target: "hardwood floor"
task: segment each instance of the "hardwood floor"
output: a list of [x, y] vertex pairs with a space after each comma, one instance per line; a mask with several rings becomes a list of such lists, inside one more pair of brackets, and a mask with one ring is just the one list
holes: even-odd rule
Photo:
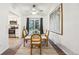
[[13, 49], [10, 48], [8, 49], [4, 52], [0, 55], [15, 55], [18, 49], [19, 48], [15, 48]]
[[[15, 38], [14, 40], [12, 39], [10, 43], [8, 44], [11, 44], [9, 49], [8, 49], [0, 55], [30, 55], [30, 46], [26, 46], [30, 43], [27, 43], [25, 47], [23, 47], [23, 44], [19, 45], [16, 44], [14, 48], [14, 45], [12, 43], [14, 43]], [[67, 55], [59, 48], [50, 40], [49, 39], [48, 47], [42, 47], [42, 55]], [[39, 49], [35, 49], [37, 48], [33, 49], [33, 55], [41, 55], [39, 53]], [[15, 44], [17, 41], [16, 39], [16, 41]], [[13, 48], [12, 49], [12, 47], [13, 47]], [[12, 41], [13, 40], [13, 42]]]
[[21, 45], [18, 44], [19, 40], [18, 38], [9, 38], [9, 49], [8, 49], [0, 55], [15, 55], [17, 51], [20, 47]]
[[[57, 55], [59, 54], [55, 51], [54, 47], [52, 47], [50, 43], [48, 43], [48, 47], [44, 46], [42, 46], [41, 53], [42, 51], [41, 55]], [[31, 53], [30, 49], [29, 45], [28, 48], [26, 44], [26, 47], [23, 47], [23, 44], [17, 52], [16, 55], [30, 55], [30, 51]], [[39, 48], [33, 48], [32, 55], [40, 55], [40, 51]]]
[[56, 44], [55, 45], [53, 41], [49, 40], [50, 43], [54, 48], [59, 55], [66, 55]]

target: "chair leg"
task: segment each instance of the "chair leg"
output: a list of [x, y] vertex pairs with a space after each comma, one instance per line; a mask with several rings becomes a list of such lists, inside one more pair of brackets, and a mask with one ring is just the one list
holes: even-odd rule
[[40, 56], [41, 54], [41, 44], [40, 46]]
[[48, 46], [48, 41], [46, 44], [47, 48]]
[[24, 40], [24, 48], [25, 46], [25, 38]]
[[48, 38], [46, 41], [46, 47], [48, 47]]
[[31, 56], [32, 54], [32, 44], [31, 46]]

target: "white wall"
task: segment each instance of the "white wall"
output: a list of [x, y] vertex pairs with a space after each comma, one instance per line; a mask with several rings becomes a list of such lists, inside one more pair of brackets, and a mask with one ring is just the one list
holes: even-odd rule
[[8, 14], [9, 4], [0, 4], [0, 54], [4, 51], [9, 47], [8, 42]]
[[64, 14], [63, 23], [63, 36], [53, 33], [50, 33], [50, 39], [56, 43], [54, 44], [57, 44], [65, 53], [70, 54], [79, 54], [79, 4], [75, 3], [77, 4], [71, 3], [73, 4], [63, 4], [63, 9], [64, 7], [63, 11], [64, 9], [63, 14]]
[[49, 30], [49, 16], [47, 15], [48, 16], [44, 16], [43, 25], [43, 29], [46, 34], [46, 30]]

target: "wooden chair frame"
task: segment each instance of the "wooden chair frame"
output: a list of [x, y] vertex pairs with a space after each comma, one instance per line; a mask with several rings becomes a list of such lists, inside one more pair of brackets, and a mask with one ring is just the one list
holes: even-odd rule
[[31, 56], [32, 54], [32, 49], [34, 44], [32, 44], [32, 38], [34, 35], [38, 35], [40, 38], [40, 42], [39, 47], [40, 45], [39, 49], [40, 47], [40, 56], [41, 54], [41, 50], [42, 46], [41, 48], [42, 39], [40, 34], [33, 34], [31, 37]]

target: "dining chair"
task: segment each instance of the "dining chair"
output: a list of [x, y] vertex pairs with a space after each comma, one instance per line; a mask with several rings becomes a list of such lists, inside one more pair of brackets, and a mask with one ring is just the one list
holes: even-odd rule
[[27, 40], [26, 39], [27, 33], [25, 29], [23, 29], [22, 32], [22, 37], [24, 42], [23, 46], [25, 47], [25, 43]]
[[46, 37], [46, 45], [48, 48], [48, 41], [49, 31], [47, 31], [45, 35]]
[[49, 32], [47, 30], [46, 33], [42, 35], [41, 36], [43, 41], [45, 41], [45, 44], [48, 48], [48, 40]]
[[33, 34], [31, 37], [31, 54], [32, 56], [32, 52], [33, 48], [36, 48], [34, 46], [38, 47], [40, 50], [40, 56], [41, 54], [41, 47], [42, 49], [41, 44], [41, 35], [39, 34]]

